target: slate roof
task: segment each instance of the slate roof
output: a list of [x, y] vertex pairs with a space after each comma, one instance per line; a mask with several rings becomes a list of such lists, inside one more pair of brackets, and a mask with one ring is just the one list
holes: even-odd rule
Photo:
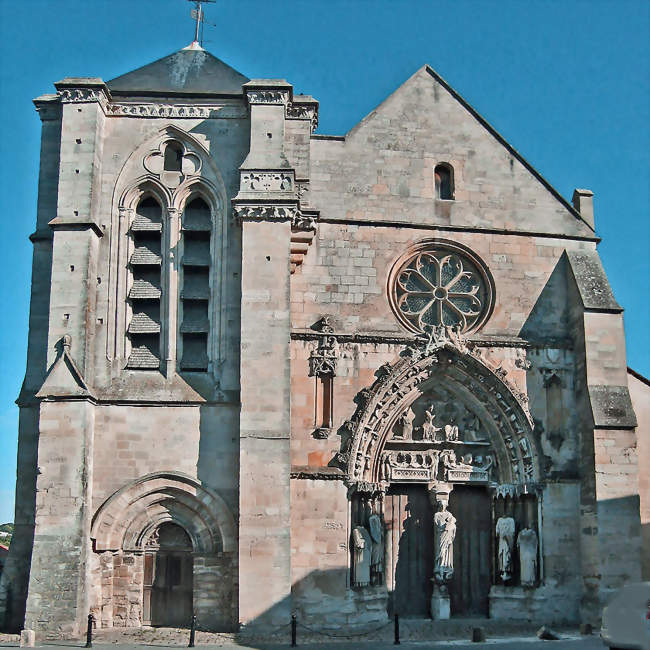
[[122, 93], [142, 95], [151, 94], [155, 95], [180, 93], [194, 94], [242, 95], [242, 87], [249, 79], [193, 42], [192, 45], [144, 66], [108, 81], [107, 85], [111, 93], [118, 94]]

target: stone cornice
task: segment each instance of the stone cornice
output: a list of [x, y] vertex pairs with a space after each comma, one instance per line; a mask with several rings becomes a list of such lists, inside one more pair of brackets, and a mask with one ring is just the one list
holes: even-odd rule
[[[339, 342], [355, 343], [409, 345], [417, 341], [418, 337], [409, 335], [389, 334], [378, 332], [374, 333], [332, 332]], [[538, 347], [535, 343], [516, 337], [479, 337], [468, 337], [467, 340], [477, 347], [523, 348]], [[309, 329], [302, 330], [296, 329], [291, 332], [290, 337], [293, 340], [317, 341], [322, 337], [322, 333]]]
[[346, 476], [344, 472], [338, 468], [334, 467], [295, 466], [291, 466], [290, 479], [317, 480], [342, 481], [346, 480]]

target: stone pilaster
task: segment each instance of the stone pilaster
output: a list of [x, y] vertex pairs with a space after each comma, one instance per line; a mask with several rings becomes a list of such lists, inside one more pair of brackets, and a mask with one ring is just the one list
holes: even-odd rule
[[294, 173], [284, 154], [284, 131], [286, 106], [291, 97], [291, 86], [281, 81], [253, 81], [244, 85], [251, 113], [251, 135], [249, 155], [242, 166], [240, 192], [233, 201], [234, 216], [242, 225], [241, 375], [239, 567], [239, 621], [249, 625], [266, 624], [277, 625], [289, 621], [291, 592], [290, 569], [290, 290], [290, 254], [291, 220], [298, 212]]

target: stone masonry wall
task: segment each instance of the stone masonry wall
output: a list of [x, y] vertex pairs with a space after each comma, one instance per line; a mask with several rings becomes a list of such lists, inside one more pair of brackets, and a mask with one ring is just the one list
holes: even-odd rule
[[641, 542], [642, 566], [642, 580], [650, 580], [650, 388], [647, 380], [643, 380], [638, 375], [628, 372], [628, 380], [632, 402], [638, 423], [636, 430], [640, 505], [642, 535]]

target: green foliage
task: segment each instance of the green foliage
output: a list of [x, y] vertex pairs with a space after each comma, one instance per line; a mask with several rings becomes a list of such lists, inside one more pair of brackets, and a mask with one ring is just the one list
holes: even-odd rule
[[[0, 525], [0, 544], [7, 546], [9, 546], [11, 541], [14, 529], [13, 523], [7, 523]], [[6, 536], [1, 533], [9, 533]]]

